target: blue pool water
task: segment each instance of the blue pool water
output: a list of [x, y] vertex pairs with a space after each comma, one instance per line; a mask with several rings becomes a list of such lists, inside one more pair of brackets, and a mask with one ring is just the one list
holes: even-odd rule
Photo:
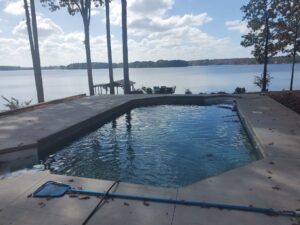
[[236, 112], [215, 105], [213, 106], [156, 106], [137, 108], [110, 122], [59, 150], [56, 154], [47, 160], [51, 161], [50, 166], [56, 173], [77, 176], [110, 180], [120, 180], [126, 182], [159, 186], [168, 187], [178, 187], [187, 185], [208, 177], [220, 174], [228, 170], [245, 165], [256, 159], [256, 155], [240, 122]]

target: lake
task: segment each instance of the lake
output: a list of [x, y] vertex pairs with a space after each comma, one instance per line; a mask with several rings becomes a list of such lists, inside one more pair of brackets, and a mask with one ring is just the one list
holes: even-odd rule
[[[264, 65], [221, 65], [219, 66], [202, 66], [171, 68], [134, 68], [130, 69], [130, 79], [136, 82], [135, 88], [139, 88], [143, 86], [149, 87], [158, 86], [176, 86], [176, 94], [183, 94], [188, 87], [194, 94], [201, 92], [216, 92], [220, 91], [233, 92], [236, 86], [245, 87], [247, 91], [259, 91], [259, 88], [253, 84], [254, 76], [261, 74]], [[43, 77], [45, 96], [45, 100], [50, 100], [84, 93], [88, 93], [87, 75], [85, 70], [43, 70]], [[34, 104], [36, 101], [36, 93], [33, 72], [32, 70], [22, 70], [20, 71], [0, 71], [0, 96], [13, 97], [23, 101], [33, 99]], [[270, 65], [269, 68], [270, 73], [273, 78], [270, 85], [269, 90], [288, 90], [290, 81], [291, 65], [285, 64], [279, 65]], [[94, 84], [103, 83], [108, 82], [108, 69], [93, 69]], [[300, 89], [300, 64], [297, 63], [294, 84], [294, 89]], [[115, 80], [122, 79], [122, 69], [114, 69], [114, 76]], [[4, 110], [4, 100], [0, 97], [0, 110]]]

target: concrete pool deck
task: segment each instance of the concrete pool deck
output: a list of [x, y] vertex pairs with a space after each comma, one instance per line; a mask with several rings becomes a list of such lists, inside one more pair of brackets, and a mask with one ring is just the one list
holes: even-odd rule
[[[122, 193], [152, 195], [170, 198], [215, 202], [292, 210], [300, 210], [300, 116], [268, 97], [254, 94], [240, 96], [237, 100], [239, 113], [241, 118], [259, 149], [263, 158], [243, 167], [231, 170], [218, 176], [212, 177], [182, 188], [174, 189], [162, 188], [131, 184], [120, 183], [115, 192]], [[106, 191], [113, 182], [108, 181], [53, 175], [44, 171], [35, 173], [21, 174], [0, 180], [0, 225], [15, 224], [81, 224], [98, 202], [98, 198], [91, 198], [86, 200], [65, 196], [61, 198], [52, 200], [27, 198], [27, 196], [48, 180], [62, 181], [73, 186], [100, 191]], [[99, 209], [88, 224], [152, 224], [223, 225], [242, 224], [295, 225], [300, 224], [300, 220], [295, 218], [276, 216], [268, 216], [262, 214], [184, 206], [153, 203], [145, 203], [137, 201], [113, 199], [107, 202]], [[74, 126], [74, 121], [82, 120], [93, 117], [101, 112], [105, 112], [105, 108], [124, 107], [124, 102], [133, 101], [137, 98], [149, 99], [150, 104], [152, 97], [144, 96], [102, 96], [100, 97], [85, 98], [72, 102], [64, 103], [42, 109], [9, 117], [0, 117], [0, 150], [7, 148], [3, 155], [17, 153], [18, 143], [20, 147], [33, 144], [31, 148], [37, 148], [41, 137], [50, 134], [52, 135], [62, 127]], [[184, 96], [169, 97], [158, 97], [162, 103], [172, 100], [184, 101]], [[65, 117], [64, 111], [72, 116]], [[217, 98], [211, 98], [210, 102], [217, 100]], [[45, 124], [50, 128], [42, 129]], [[196, 96], [199, 102], [204, 100]], [[59, 117], [57, 121], [52, 118]]]

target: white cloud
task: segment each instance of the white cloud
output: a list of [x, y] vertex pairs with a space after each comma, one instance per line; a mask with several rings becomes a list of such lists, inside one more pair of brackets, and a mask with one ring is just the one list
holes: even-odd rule
[[[170, 10], [173, 6], [175, 0], [129, 0], [128, 7], [129, 61], [144, 60], [173, 59], [184, 59], [188, 60], [206, 58], [217, 58], [236, 57], [248, 55], [248, 51], [238, 45], [235, 45], [228, 37], [216, 37], [204, 31], [203, 26], [213, 20], [207, 13], [176, 15], [169, 15]], [[40, 44], [41, 61], [43, 66], [50, 65], [64, 65], [76, 62], [84, 62], [85, 58], [84, 37], [83, 30], [67, 32], [52, 20], [38, 13], [37, 19]], [[22, 21], [11, 30], [14, 37], [0, 38], [0, 52], [1, 64], [30, 66], [32, 65], [29, 47], [26, 25], [25, 21]], [[113, 58], [114, 62], [122, 62], [122, 43], [120, 34], [121, 10], [120, 1], [111, 1], [111, 23], [118, 26], [117, 36], [112, 35], [112, 44]], [[106, 38], [105, 33], [96, 36], [91, 33], [91, 52], [93, 61], [107, 61], [107, 55]], [[226, 26], [231, 30], [244, 31], [238, 22], [234, 21], [227, 21]], [[105, 16], [104, 6], [100, 9], [94, 8], [95, 12], [99, 12], [102, 18]], [[69, 16], [68, 19], [73, 20]]]
[[129, 27], [129, 33], [133, 34], [134, 35], [145, 35], [156, 32], [165, 32], [173, 29], [177, 29], [179, 27], [186, 27], [184, 26], [195, 27], [200, 26], [206, 23], [211, 21], [212, 19], [213, 18], [209, 17], [207, 13], [201, 13], [203, 14], [195, 15], [173, 16], [164, 19], [160, 17], [150, 18], [143, 18], [134, 20], [128, 25]]
[[[38, 33], [41, 38], [43, 38], [47, 37], [51, 35], [58, 34], [62, 34], [63, 32], [62, 28], [58, 25], [54, 23], [51, 19], [40, 16], [37, 16], [37, 19]], [[26, 21], [22, 20], [24, 21], [19, 22], [19, 24], [13, 28], [13, 29], [12, 33], [16, 35], [25, 36], [27, 36], [27, 28]]]
[[100, 11], [95, 10], [91, 10], [91, 16], [95, 16], [100, 14]]
[[230, 21], [226, 21], [225, 24], [227, 26], [228, 30], [231, 30], [238, 31], [242, 34], [247, 34], [249, 32], [249, 28], [247, 26], [247, 22], [238, 20], [234, 20]]
[[128, 2], [128, 10], [136, 15], [136, 14], [144, 16], [156, 16], [163, 15], [165, 14], [167, 10], [171, 9], [174, 3], [174, 0], [153, 0], [149, 1], [145, 0], [133, 0]]
[[92, 4], [91, 7], [91, 16], [95, 16], [100, 14], [100, 10], [102, 10], [98, 8], [102, 6], [97, 6], [96, 8], [95, 4]]
[[11, 1], [8, 3], [7, 4], [3, 11], [10, 14], [15, 15], [23, 15], [24, 13], [24, 5], [22, 0], [17, 0], [19, 1]]

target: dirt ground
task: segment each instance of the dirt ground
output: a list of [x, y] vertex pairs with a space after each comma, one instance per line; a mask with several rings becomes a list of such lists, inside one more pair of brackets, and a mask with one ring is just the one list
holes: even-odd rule
[[300, 113], [300, 91], [281, 91], [277, 92], [270, 92], [266, 94], [269, 96], [280, 103], [298, 113], [299, 115]]

